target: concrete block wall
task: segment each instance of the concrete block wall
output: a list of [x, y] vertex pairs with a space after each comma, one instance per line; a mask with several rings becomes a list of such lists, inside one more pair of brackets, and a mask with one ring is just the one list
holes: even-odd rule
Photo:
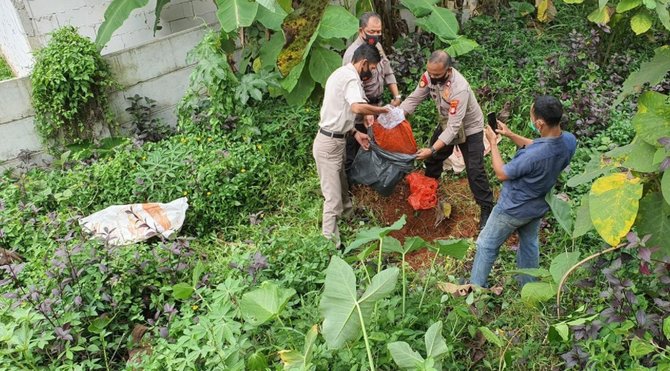
[[21, 20], [12, 0], [0, 0], [0, 54], [9, 61], [15, 76], [24, 76], [29, 73], [32, 62], [30, 44], [29, 46]]
[[[124, 128], [132, 119], [125, 109], [130, 105], [126, 98], [136, 95], [145, 96], [158, 101], [153, 115], [163, 119], [169, 124], [176, 125], [176, 106], [184, 95], [193, 66], [186, 63], [186, 54], [201, 40], [208, 29], [205, 25], [157, 39], [126, 50], [115, 52], [105, 56], [118, 82], [123, 88], [110, 94], [110, 102], [117, 121]], [[28, 151], [34, 154], [33, 163], [41, 164], [46, 152], [36, 131], [34, 123], [34, 111], [31, 105], [31, 86], [29, 77], [22, 77], [0, 82], [0, 148], [0, 170], [10, 167], [16, 167], [22, 163], [19, 157], [22, 151]]]
[[[29, 49], [5, 54], [9, 62], [20, 72], [19, 76], [26, 76], [33, 65], [32, 51], [41, 49], [48, 42], [50, 33], [62, 26], [71, 25], [78, 28], [80, 34], [94, 40], [100, 26], [104, 19], [104, 13], [112, 0], [0, 0], [0, 24], [4, 23], [9, 19], [3, 9], [13, 7], [22, 26], [23, 43], [29, 44]], [[120, 28], [115, 31], [108, 43], [102, 51], [103, 55], [139, 45], [154, 39], [204, 24], [217, 23], [215, 0], [173, 0], [164, 7], [161, 16], [161, 30], [157, 31], [155, 38], [153, 31], [156, 0], [150, 0], [147, 6], [134, 10]], [[10, 44], [21, 37], [16, 35], [11, 39], [4, 36], [0, 25], [0, 44]]]

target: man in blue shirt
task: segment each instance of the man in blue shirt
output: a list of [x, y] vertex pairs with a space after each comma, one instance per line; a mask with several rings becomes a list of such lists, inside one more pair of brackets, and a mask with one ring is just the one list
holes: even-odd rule
[[[476, 242], [477, 250], [471, 273], [471, 283], [483, 287], [487, 287], [487, 279], [501, 246], [514, 231], [518, 231], [520, 244], [517, 254], [517, 268], [539, 268], [539, 227], [541, 218], [550, 209], [544, 198], [555, 184], [561, 171], [566, 168], [575, 152], [576, 146], [576, 139], [573, 134], [561, 130], [560, 123], [563, 111], [560, 101], [553, 96], [540, 96], [535, 99], [530, 111], [530, 124], [534, 131], [539, 132], [540, 138], [532, 140], [514, 133], [503, 123], [498, 121], [498, 133], [509, 138], [520, 148], [510, 163], [504, 164], [496, 143], [496, 135], [490, 127], [486, 127], [486, 135], [491, 145], [492, 165], [498, 179], [503, 182], [502, 190], [498, 201]], [[519, 279], [521, 286], [534, 279], [530, 276], [520, 274]]]

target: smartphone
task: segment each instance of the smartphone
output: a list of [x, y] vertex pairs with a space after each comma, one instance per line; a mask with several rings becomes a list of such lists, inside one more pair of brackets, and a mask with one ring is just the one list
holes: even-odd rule
[[494, 133], [497, 129], [497, 120], [496, 113], [494, 112], [491, 112], [487, 114], [488, 125], [493, 129]]

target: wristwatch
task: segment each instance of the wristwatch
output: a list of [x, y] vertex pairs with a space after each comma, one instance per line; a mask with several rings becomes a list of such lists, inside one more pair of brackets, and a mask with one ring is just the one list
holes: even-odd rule
[[436, 151], [433, 146], [430, 146], [431, 154], [431, 156], [434, 156], [436, 152]]
[[394, 96], [394, 99], [400, 100], [402, 97], [403, 96], [399, 94], [399, 95]]

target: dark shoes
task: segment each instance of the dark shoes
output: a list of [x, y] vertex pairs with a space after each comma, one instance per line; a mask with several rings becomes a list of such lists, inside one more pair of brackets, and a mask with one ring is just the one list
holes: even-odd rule
[[479, 230], [481, 231], [484, 227], [490, 215], [492, 210], [492, 206], [481, 206], [480, 209], [480, 217]]

